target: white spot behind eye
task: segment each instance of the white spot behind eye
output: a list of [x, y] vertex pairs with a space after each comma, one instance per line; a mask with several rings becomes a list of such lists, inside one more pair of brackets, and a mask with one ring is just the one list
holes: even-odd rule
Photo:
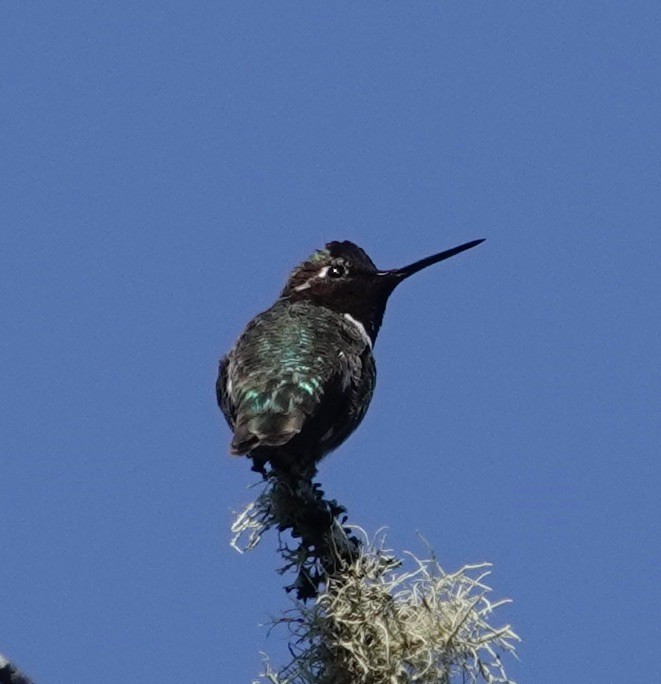
[[294, 288], [295, 291], [302, 291], [311, 287], [311, 281], [317, 278], [323, 278], [327, 277], [327, 274], [330, 267], [325, 265], [317, 274], [310, 278], [304, 283]]

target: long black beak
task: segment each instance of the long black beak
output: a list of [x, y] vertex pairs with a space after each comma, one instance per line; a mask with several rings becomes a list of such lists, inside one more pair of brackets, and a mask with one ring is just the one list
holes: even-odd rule
[[454, 256], [462, 252], [472, 248], [482, 243], [485, 239], [478, 239], [428, 257], [424, 258], [409, 265], [401, 268], [384, 271], [380, 271], [379, 275], [387, 276], [388, 280], [392, 280], [393, 287], [403, 280], [425, 268]]

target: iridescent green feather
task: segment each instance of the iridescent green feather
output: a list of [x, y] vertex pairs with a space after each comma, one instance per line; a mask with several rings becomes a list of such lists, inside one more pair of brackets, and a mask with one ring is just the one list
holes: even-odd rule
[[256, 317], [246, 329], [229, 355], [220, 382], [225, 399], [220, 405], [235, 431], [233, 449], [235, 453], [246, 453], [257, 446], [280, 446], [300, 432], [307, 419], [317, 412], [330, 388], [357, 395], [359, 409], [346, 426], [338, 427], [337, 434], [351, 432], [363, 416], [373, 389], [373, 372], [364, 377], [361, 358], [366, 347], [364, 339], [337, 313], [303, 302], [291, 303], [281, 300], [270, 309]]

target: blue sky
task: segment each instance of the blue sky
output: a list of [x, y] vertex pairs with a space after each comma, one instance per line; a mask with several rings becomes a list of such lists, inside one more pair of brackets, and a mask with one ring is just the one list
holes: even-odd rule
[[352, 521], [372, 531], [388, 525], [391, 546], [425, 551], [415, 533], [423, 533], [448, 569], [483, 560], [494, 562], [494, 593], [515, 599], [501, 614], [525, 639], [510, 672], [522, 683], [646, 680], [659, 652], [660, 333], [661, 163], [661, 10], [657, 2], [147, 2], [65, 2], [4, 2], [0, 14], [1, 75], [0, 256], [2, 513], [0, 517], [0, 649], [40, 683], [115, 682], [119, 668], [134, 682], [248, 682], [260, 669], [260, 649], [285, 658], [284, 636], [259, 625], [287, 606], [271, 538], [249, 555], [239, 556], [228, 547], [231, 514], [251, 499], [249, 463], [227, 456], [230, 434], [214, 403], [215, 366], [249, 318], [271, 304], [291, 267], [329, 239], [351, 239], [365, 248], [379, 267], [393, 267], [478, 237], [486, 243], [411, 279], [393, 295], [376, 349], [380, 381], [365, 423], [320, 469], [325, 490], [348, 507]]

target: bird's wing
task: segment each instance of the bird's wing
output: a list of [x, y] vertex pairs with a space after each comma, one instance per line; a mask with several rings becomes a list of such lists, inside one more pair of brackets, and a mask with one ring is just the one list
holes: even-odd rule
[[269, 328], [268, 317], [248, 328], [221, 367], [219, 401], [234, 430], [231, 453], [246, 454], [259, 446], [276, 447], [284, 445], [301, 432], [305, 423], [320, 413], [330, 413], [336, 404], [339, 411], [341, 398], [346, 397], [356, 379], [360, 354], [366, 343], [357, 335], [355, 341], [355, 351], [337, 352], [343, 341], [346, 349], [347, 340], [339, 338], [347, 333], [338, 329], [337, 319], [329, 320], [322, 344], [319, 340], [319, 322], [303, 321], [302, 313], [293, 308], [292, 316], [300, 315], [296, 325]]
[[345, 419], [341, 421], [332, 420], [328, 432], [325, 436], [324, 452], [332, 451], [345, 441], [358, 426], [364, 418], [372, 398], [376, 380], [376, 369], [373, 357], [369, 349], [365, 349], [361, 355], [351, 354], [347, 360], [347, 373], [343, 380], [341, 391], [342, 411], [345, 415]]
[[244, 454], [259, 446], [277, 447], [285, 444], [302, 430], [306, 421], [316, 414], [327, 399], [339, 393], [344, 383], [343, 375], [332, 368], [283, 370], [278, 378], [259, 383], [260, 377], [253, 377], [254, 383], [242, 383], [233, 378], [235, 365], [230, 358], [227, 375], [230, 385], [228, 404], [236, 403], [232, 453]]
[[219, 364], [219, 371], [216, 383], [216, 394], [218, 404], [229, 426], [233, 429], [235, 422], [235, 411], [231, 396], [231, 386], [228, 386], [228, 364], [229, 356], [227, 355], [220, 359]]

